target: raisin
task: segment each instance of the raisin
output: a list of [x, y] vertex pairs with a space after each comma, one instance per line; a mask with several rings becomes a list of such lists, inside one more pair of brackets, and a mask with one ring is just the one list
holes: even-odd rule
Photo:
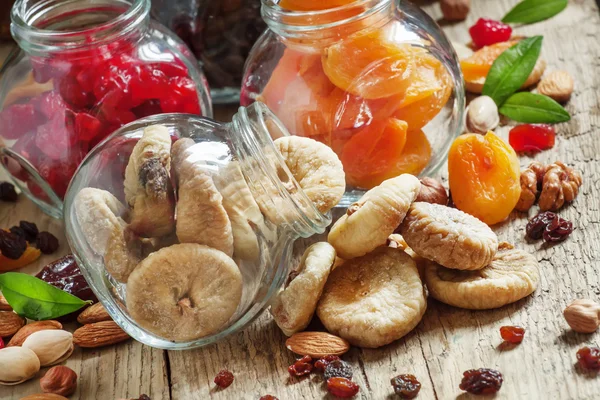
[[459, 386], [459, 388], [473, 394], [492, 394], [498, 392], [502, 386], [503, 378], [500, 372], [492, 369], [484, 368], [470, 370], [463, 372], [463, 378]]
[[263, 395], [265, 396], [261, 396], [259, 400], [280, 400], [276, 397], [271, 395]]
[[8, 182], [4, 182], [0, 183], [0, 200], [10, 202], [16, 202], [18, 199], [18, 195], [15, 189], [14, 185]]
[[48, 232], [43, 231], [39, 233], [37, 240], [37, 246], [40, 251], [45, 254], [51, 254], [55, 252], [59, 247], [59, 241], [55, 236]]
[[491, 45], [500, 42], [504, 42], [510, 39], [512, 32], [512, 27], [501, 22], [489, 19], [479, 18], [475, 25], [472, 26], [469, 30], [470, 35], [474, 44], [478, 48]]
[[542, 238], [547, 225], [549, 225], [557, 216], [555, 213], [548, 211], [537, 214], [528, 223], [526, 227], [526, 234], [530, 239], [538, 240]]
[[402, 399], [411, 399], [415, 398], [418, 394], [421, 388], [421, 384], [414, 375], [408, 374], [401, 374], [391, 379], [391, 383], [394, 389], [394, 392]]
[[336, 360], [340, 360], [339, 356], [333, 355], [328, 355], [318, 360], [314, 363], [314, 369], [320, 372], [324, 372], [327, 365], [331, 362]]
[[313, 367], [312, 363], [312, 359], [310, 356], [306, 355], [288, 367], [288, 371], [292, 377], [299, 377], [307, 375], [312, 371]]
[[573, 231], [573, 226], [572, 222], [557, 216], [557, 217], [549, 223], [544, 231], [543, 236], [544, 241], [549, 242], [559, 242], [565, 240]]
[[20, 258], [25, 251], [27, 247], [27, 243], [24, 238], [4, 230], [0, 230], [0, 253], [5, 257], [9, 259], [16, 260]]
[[223, 389], [228, 387], [233, 383], [234, 379], [234, 375], [229, 371], [224, 369], [219, 372], [216, 376], [214, 380], [214, 383], [218, 386]]
[[342, 398], [348, 398], [352, 397], [357, 394], [359, 390], [359, 386], [355, 383], [348, 379], [343, 377], [334, 377], [327, 380], [327, 389], [329, 393], [335, 396]]
[[33, 223], [26, 221], [20, 221], [19, 226], [23, 231], [24, 231], [26, 240], [30, 242], [31, 243], [35, 242], [38, 236], [39, 232], [38, 228], [35, 223]]
[[502, 326], [500, 329], [500, 333], [503, 340], [510, 343], [516, 344], [520, 344], [523, 340], [525, 332], [524, 328], [517, 326]]
[[9, 231], [12, 233], [24, 239], [26, 239], [26, 235], [24, 230], [20, 227], [18, 226], [14, 226], [9, 229]]
[[340, 360], [333, 360], [327, 364], [324, 371], [324, 375], [325, 379], [329, 379], [333, 377], [342, 377], [346, 378], [351, 379], [353, 375], [353, 370], [350, 364], [344, 361]]
[[600, 369], [600, 348], [596, 347], [583, 347], [577, 351], [576, 356], [580, 366], [586, 369], [591, 369], [596, 370]]
[[148, 395], [144, 394], [143, 394], [136, 400], [151, 400], [151, 399]]

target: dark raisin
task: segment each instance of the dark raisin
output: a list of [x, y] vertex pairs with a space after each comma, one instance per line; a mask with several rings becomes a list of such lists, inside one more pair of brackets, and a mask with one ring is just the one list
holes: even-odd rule
[[500, 333], [503, 340], [510, 343], [516, 344], [520, 344], [523, 340], [525, 332], [524, 328], [516, 326], [504, 326], [500, 328]]
[[576, 356], [580, 366], [586, 369], [591, 369], [596, 370], [600, 369], [600, 349], [596, 347], [583, 347], [577, 351]]
[[0, 183], [0, 200], [10, 202], [16, 202], [18, 199], [18, 195], [15, 189], [14, 185], [8, 182], [4, 182]]
[[263, 395], [265, 396], [261, 396], [259, 400], [280, 400], [276, 397], [271, 395]]
[[325, 371], [325, 367], [331, 362], [336, 360], [340, 360], [339, 356], [333, 355], [328, 355], [318, 360], [314, 363], [314, 369], [320, 372], [324, 372]]
[[0, 230], [0, 253], [5, 257], [9, 259], [17, 260], [22, 256], [25, 251], [27, 247], [27, 243], [24, 238], [4, 230]]
[[38, 228], [35, 223], [33, 223], [26, 221], [20, 221], [19, 226], [24, 232], [25, 234], [26, 240], [30, 242], [31, 243], [35, 242], [38, 236], [39, 232]]
[[573, 226], [572, 222], [559, 217], [558, 217], [549, 224], [546, 227], [543, 234], [543, 239], [547, 242], [559, 242], [565, 240], [573, 231]]
[[324, 374], [325, 380], [334, 377], [342, 377], [346, 378], [351, 379], [353, 375], [353, 371], [352, 366], [348, 363], [344, 361], [340, 360], [333, 360], [327, 364], [325, 368]]
[[401, 374], [391, 379], [391, 384], [394, 388], [394, 392], [402, 399], [411, 399], [415, 398], [418, 394], [421, 388], [421, 384], [414, 375], [408, 374]]
[[151, 399], [148, 395], [144, 394], [143, 394], [136, 400], [151, 400]]
[[532, 218], [528, 223], [526, 227], [526, 233], [528, 237], [534, 240], [538, 240], [542, 238], [547, 225], [551, 223], [555, 219], [558, 217], [555, 213], [547, 211], [547, 212], [540, 213]]
[[459, 388], [473, 394], [492, 394], [498, 392], [502, 386], [503, 378], [501, 372], [491, 369], [483, 368], [465, 371], [463, 374], [463, 378], [459, 386]]
[[312, 362], [312, 358], [307, 355], [298, 360], [293, 364], [288, 367], [288, 371], [292, 377], [299, 377], [307, 375], [312, 371], [313, 367]]
[[328, 392], [334, 396], [342, 398], [348, 398], [352, 397], [357, 394], [359, 390], [359, 386], [355, 383], [348, 379], [343, 377], [334, 377], [327, 380], [327, 388]]
[[9, 229], [11, 233], [12, 233], [24, 239], [26, 239], [26, 235], [24, 231], [21, 227], [18, 226], [14, 226]]
[[223, 389], [228, 387], [233, 383], [234, 379], [234, 375], [229, 371], [224, 369], [219, 372], [216, 376], [214, 380], [214, 383], [218, 386]]
[[36, 244], [38, 249], [45, 254], [51, 254], [58, 250], [59, 246], [59, 241], [55, 236], [48, 232], [43, 231], [39, 233]]

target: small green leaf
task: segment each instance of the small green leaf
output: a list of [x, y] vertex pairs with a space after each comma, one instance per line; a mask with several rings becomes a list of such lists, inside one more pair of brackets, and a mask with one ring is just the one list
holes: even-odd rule
[[482, 94], [491, 97], [499, 107], [514, 93], [521, 88], [534, 68], [540, 53], [543, 39], [542, 35], [524, 39], [502, 53], [494, 62], [486, 78], [482, 92]]
[[76, 311], [84, 306], [88, 303], [35, 277], [23, 273], [7, 272], [0, 275], [0, 289], [7, 301], [17, 314], [33, 320], [42, 320], [53, 319], [70, 313]]
[[500, 107], [499, 112], [517, 122], [530, 123], [556, 123], [568, 121], [571, 117], [569, 113], [558, 103], [552, 99], [546, 96], [538, 94], [534, 94], [529, 92], [521, 92], [513, 95]]
[[564, 10], [567, 6], [569, 0], [524, 0], [513, 8], [501, 21], [505, 23], [517, 23], [528, 24], [538, 22], [552, 17]]

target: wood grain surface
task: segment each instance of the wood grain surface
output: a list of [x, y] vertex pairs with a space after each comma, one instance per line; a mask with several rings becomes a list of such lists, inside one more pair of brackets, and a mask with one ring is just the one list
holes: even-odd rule
[[[515, 29], [515, 34], [544, 34], [542, 57], [548, 62], [548, 69], [567, 69], [575, 78], [575, 92], [567, 107], [573, 117], [571, 121], [557, 126], [559, 132], [555, 148], [537, 155], [536, 159], [545, 162], [561, 160], [583, 171], [584, 181], [581, 193], [574, 204], [560, 212], [562, 216], [574, 221], [576, 230], [566, 242], [553, 246], [525, 242], [523, 234], [528, 215], [516, 214], [508, 221], [494, 228], [500, 237], [534, 254], [541, 264], [542, 280], [538, 291], [528, 298], [498, 310], [473, 312], [447, 306], [430, 299], [425, 317], [413, 332], [393, 344], [374, 350], [353, 348], [344, 358], [354, 366], [355, 381], [362, 387], [357, 399], [394, 399], [390, 378], [401, 373], [414, 373], [423, 384], [419, 399], [470, 399], [458, 387], [464, 370], [489, 366], [504, 373], [504, 384], [495, 399], [600, 399], [600, 377], [577, 369], [575, 353], [582, 345], [600, 345], [600, 333], [585, 335], [571, 332], [561, 315], [564, 307], [575, 298], [599, 299], [600, 295], [600, 131], [600, 43], [600, 18], [597, 4], [592, 0], [572, 0], [564, 12], [551, 20]], [[296, 358], [284, 348], [285, 337], [277, 328], [268, 314], [264, 314], [246, 330], [210, 347], [187, 352], [165, 352], [144, 346], [134, 341], [99, 350], [78, 349], [66, 363], [79, 374], [79, 387], [71, 399], [90, 400], [136, 397], [145, 392], [154, 400], [256, 399], [265, 394], [276, 395], [280, 400], [329, 398], [319, 374], [300, 381], [288, 378], [287, 367]], [[9, 227], [24, 218], [61, 237], [61, 253], [67, 252], [61, 224], [43, 215], [26, 199], [15, 205], [0, 202], [0, 227]], [[464, 23], [442, 25], [451, 40], [464, 43], [469, 42], [467, 28], [482, 16], [499, 19], [515, 4], [517, 0], [472, 0], [472, 11]], [[527, 329], [524, 342], [518, 347], [504, 347], [498, 329], [504, 325], [521, 325]], [[18, 399], [24, 395], [39, 392], [39, 379], [14, 387], [0, 387], [0, 399]], [[226, 390], [216, 390], [212, 380], [223, 367], [235, 373], [235, 382]], [[437, 3], [424, 3], [422, 7], [437, 19], [442, 17]], [[216, 109], [217, 119], [227, 120], [236, 107]], [[46, 257], [23, 271], [34, 273], [45, 263], [56, 257]], [[303, 241], [296, 244], [298, 254], [307, 246]], [[506, 138], [508, 127], [497, 130]], [[528, 164], [530, 158], [522, 157], [522, 165]], [[531, 209], [529, 217], [538, 210]]]

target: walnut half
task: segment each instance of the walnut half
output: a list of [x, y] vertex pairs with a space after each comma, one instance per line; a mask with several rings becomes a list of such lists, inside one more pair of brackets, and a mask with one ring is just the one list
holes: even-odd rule
[[542, 190], [539, 200], [539, 204], [541, 211], [557, 211], [566, 203], [572, 202], [579, 193], [579, 189], [582, 184], [582, 178], [581, 173], [567, 166], [563, 163], [558, 161], [548, 166], [544, 175]]

